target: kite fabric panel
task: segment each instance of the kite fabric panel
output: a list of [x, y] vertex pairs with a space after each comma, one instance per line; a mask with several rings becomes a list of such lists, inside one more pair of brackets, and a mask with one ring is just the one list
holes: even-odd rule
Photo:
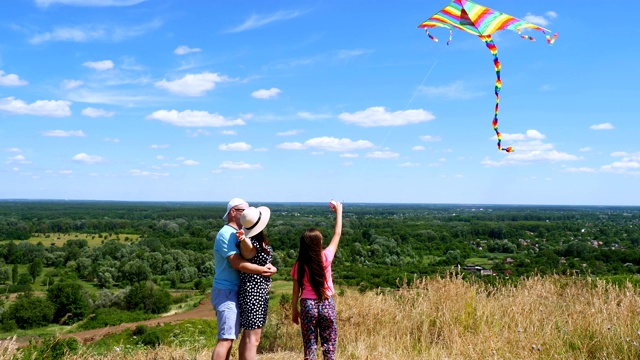
[[437, 42], [436, 38], [429, 33], [429, 29], [436, 27], [443, 27], [451, 30], [447, 45], [452, 41], [453, 28], [477, 35], [483, 41], [494, 57], [494, 66], [496, 74], [495, 92], [496, 100], [495, 109], [492, 124], [498, 140], [497, 145], [499, 150], [503, 150], [509, 153], [513, 151], [512, 147], [503, 148], [501, 144], [502, 137], [498, 129], [499, 94], [502, 87], [500, 75], [501, 67], [498, 57], [498, 51], [491, 35], [500, 30], [516, 30], [522, 38], [534, 41], [533, 37], [521, 34], [521, 29], [530, 29], [540, 31], [546, 35], [547, 43], [551, 45], [556, 41], [557, 33], [550, 37], [551, 31], [526, 21], [513, 17], [509, 15], [477, 4], [467, 0], [453, 0], [450, 4], [419, 25], [418, 28], [424, 28], [428, 37]]

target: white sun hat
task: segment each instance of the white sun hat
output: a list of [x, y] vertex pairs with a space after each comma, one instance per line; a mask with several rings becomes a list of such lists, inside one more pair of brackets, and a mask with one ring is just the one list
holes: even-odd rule
[[223, 220], [228, 222], [228, 215], [230, 210], [236, 206], [242, 205], [246, 205], [248, 208], [249, 204], [247, 202], [240, 198], [234, 198], [229, 201], [225, 215], [223, 216]]
[[242, 213], [241, 217], [242, 229], [244, 232], [246, 237], [251, 237], [257, 234], [265, 228], [270, 218], [270, 208], [263, 206], [257, 208], [255, 207], [249, 207]]

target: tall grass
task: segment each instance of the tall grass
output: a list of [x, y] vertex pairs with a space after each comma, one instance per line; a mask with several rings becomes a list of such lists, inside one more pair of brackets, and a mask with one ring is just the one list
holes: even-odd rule
[[[361, 293], [351, 290], [336, 298], [339, 322], [338, 359], [624, 359], [640, 359], [640, 292], [630, 285], [617, 286], [591, 278], [541, 277], [535, 276], [512, 283], [487, 285], [479, 281], [466, 281], [459, 275], [452, 275], [442, 278], [417, 279], [410, 285], [405, 285], [396, 290]], [[258, 357], [267, 360], [302, 358], [302, 346], [299, 328], [290, 322], [288, 302], [284, 301], [272, 308], [262, 345], [265, 352]], [[112, 353], [101, 359], [210, 359], [210, 349], [159, 348], [141, 351], [128, 355]], [[0, 350], [0, 359], [9, 359], [16, 349]], [[69, 359], [85, 359], [96, 358], [82, 352]]]

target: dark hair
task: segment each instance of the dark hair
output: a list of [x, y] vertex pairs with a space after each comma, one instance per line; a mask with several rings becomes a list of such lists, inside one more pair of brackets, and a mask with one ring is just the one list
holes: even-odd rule
[[259, 253], [263, 249], [266, 254], [271, 255], [271, 253], [267, 245], [269, 245], [269, 242], [264, 231], [265, 230], [263, 230], [258, 233], [252, 236], [252, 238], [256, 240], [258, 244], [258, 248], [256, 249]]
[[324, 268], [322, 259], [323, 243], [323, 237], [319, 230], [315, 228], [310, 228], [301, 235], [300, 240], [298, 259], [297, 278], [297, 282], [302, 292], [303, 284], [303, 280], [307, 271], [309, 275], [309, 282], [318, 299], [326, 299], [328, 296], [325, 290], [326, 280], [326, 274]]

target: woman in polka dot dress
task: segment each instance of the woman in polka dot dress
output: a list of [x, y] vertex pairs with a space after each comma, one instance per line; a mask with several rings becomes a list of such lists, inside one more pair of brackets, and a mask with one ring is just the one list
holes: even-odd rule
[[[266, 322], [267, 316], [271, 278], [257, 274], [241, 273], [238, 302], [240, 311], [241, 326], [244, 330], [239, 347], [240, 360], [252, 360], [256, 359], [257, 350], [260, 340], [262, 329]], [[270, 210], [266, 207], [250, 207], [244, 211], [241, 217], [243, 228], [237, 232], [238, 246], [243, 257], [250, 262], [257, 265], [264, 266], [270, 263], [272, 258], [272, 250], [265, 235], [264, 230], [270, 218]]]

